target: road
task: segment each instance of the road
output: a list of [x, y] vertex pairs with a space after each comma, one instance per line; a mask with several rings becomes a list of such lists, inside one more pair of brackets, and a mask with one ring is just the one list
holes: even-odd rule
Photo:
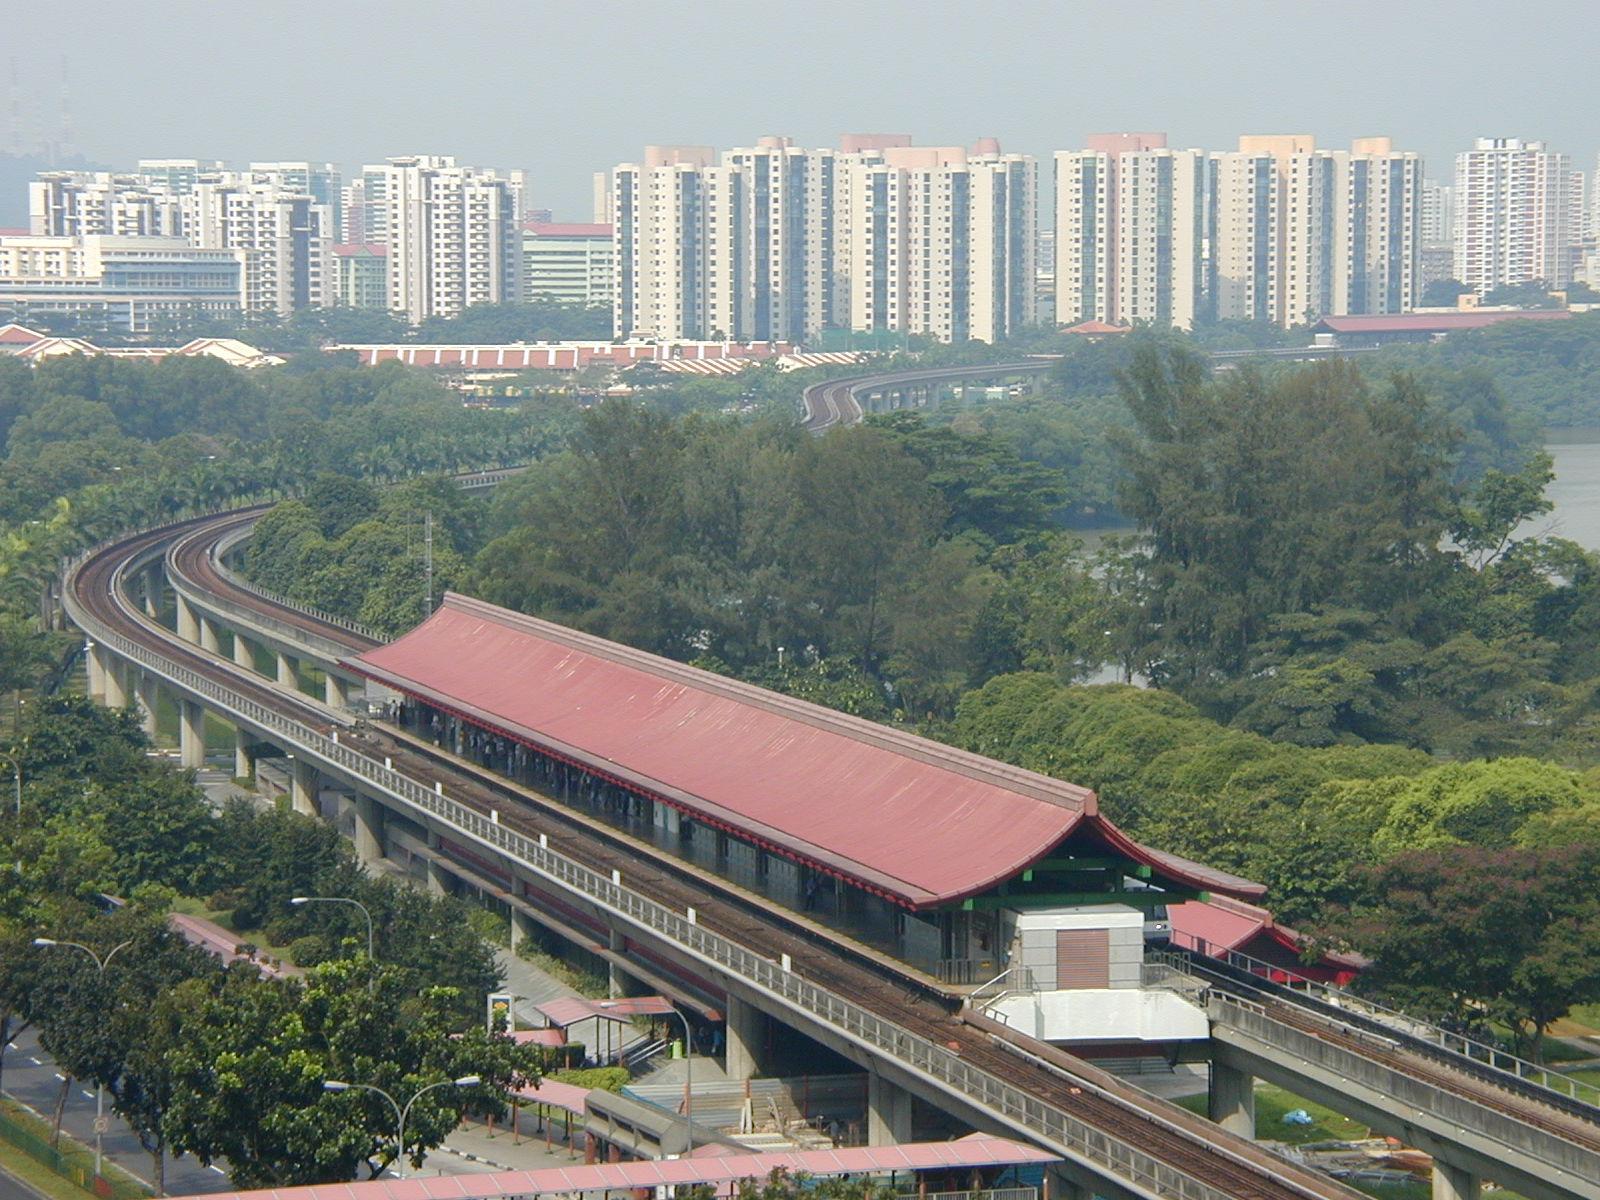
[[[37, 1044], [36, 1032], [31, 1029], [7, 1047], [4, 1066], [4, 1092], [50, 1119], [62, 1081], [54, 1065]], [[166, 1169], [166, 1187], [170, 1195], [191, 1195], [234, 1190], [230, 1182], [220, 1170], [204, 1167], [192, 1158], [169, 1158]], [[104, 1140], [105, 1157], [148, 1183], [151, 1176], [151, 1160], [130, 1128], [110, 1110], [109, 1102], [107, 1108], [111, 1124]], [[63, 1130], [85, 1146], [93, 1146], [94, 1090], [74, 1081], [64, 1111]], [[9, 1200], [8, 1192], [22, 1200], [37, 1200], [24, 1185], [8, 1176], [0, 1182], [0, 1200]]]

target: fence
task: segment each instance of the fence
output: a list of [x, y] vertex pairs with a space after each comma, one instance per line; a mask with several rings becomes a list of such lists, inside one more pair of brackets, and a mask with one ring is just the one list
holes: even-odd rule
[[[306, 726], [119, 634], [77, 603], [70, 570], [63, 598], [72, 620], [109, 650], [143, 666], [189, 694], [211, 702], [220, 714], [240, 719], [381, 794], [426, 813], [450, 829], [589, 900], [592, 904], [674, 945], [682, 953], [739, 981], [746, 987], [818, 1022], [837, 1036], [892, 1059], [904, 1069], [1120, 1181], [1177, 1200], [1229, 1200], [1231, 1193], [1167, 1163], [1143, 1148], [1084, 1121], [988, 1071], [969, 1064], [956, 1053], [787, 970], [783, 966], [697, 925], [693, 912], [678, 913], [625, 886], [620, 877], [603, 875], [547, 848], [543, 840], [501, 826], [496, 813], [486, 815], [445, 797], [441, 785], [431, 789]], [[1194, 1145], [1193, 1133], [1141, 1108], [1139, 1117]], [[1220, 1159], [1266, 1174], [1258, 1164], [1214, 1145], [1210, 1151]], [[1083, 1080], [1080, 1086], [1122, 1107], [1126, 1101]], [[1279, 1181], [1304, 1195], [1314, 1194], [1296, 1181]], [[112, 602], [122, 604], [114, 583]]]
[[140, 1200], [151, 1195], [150, 1189], [130, 1177], [94, 1175], [92, 1152], [64, 1135], [61, 1139], [62, 1150], [52, 1146], [48, 1127], [41, 1121], [16, 1111], [7, 1103], [0, 1106], [0, 1138], [63, 1178], [105, 1200]]

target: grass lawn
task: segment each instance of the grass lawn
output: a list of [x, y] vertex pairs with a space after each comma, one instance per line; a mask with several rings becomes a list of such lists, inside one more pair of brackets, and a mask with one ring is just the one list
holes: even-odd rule
[[20, 1180], [31, 1189], [53, 1200], [89, 1200], [93, 1195], [53, 1172], [26, 1154], [0, 1139], [0, 1169]]
[[[1258, 1084], [1255, 1091], [1257, 1137], [1296, 1145], [1333, 1140], [1358, 1140], [1370, 1135], [1368, 1127], [1344, 1117], [1330, 1109], [1303, 1099], [1272, 1085]], [[1202, 1115], [1206, 1112], [1207, 1098], [1204, 1094], [1182, 1098], [1176, 1102], [1181, 1106]], [[1286, 1124], [1282, 1119], [1285, 1113], [1302, 1108], [1314, 1119], [1311, 1125]]]

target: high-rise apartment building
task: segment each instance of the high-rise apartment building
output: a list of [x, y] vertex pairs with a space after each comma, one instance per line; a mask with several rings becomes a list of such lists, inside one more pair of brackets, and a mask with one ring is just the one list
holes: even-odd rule
[[1452, 246], [1454, 239], [1454, 188], [1431, 180], [1425, 180], [1422, 187], [1419, 232], [1423, 247]]
[[137, 164], [137, 173], [147, 179], [152, 185], [160, 186], [173, 193], [182, 194], [190, 190], [202, 175], [213, 175], [227, 170], [226, 164], [219, 160], [177, 159], [140, 159]]
[[434, 156], [391, 157], [382, 169], [384, 225], [388, 247], [390, 308], [416, 323], [432, 316], [452, 317], [474, 305], [521, 300], [522, 259], [517, 182], [487, 170], [458, 166], [453, 158]]
[[1508, 138], [1479, 138], [1472, 149], [1457, 155], [1455, 189], [1455, 277], [1481, 295], [1500, 287], [1540, 280], [1553, 289], [1565, 287], [1571, 278], [1571, 248], [1574, 241], [1570, 158], [1539, 142]]
[[56, 171], [42, 173], [29, 184], [30, 232], [38, 236], [72, 237], [89, 236], [175, 236], [180, 233], [181, 220], [177, 194], [148, 176], [128, 173]]
[[147, 161], [156, 173], [45, 172], [30, 184], [30, 231], [38, 235], [68, 237], [180, 237], [196, 248], [243, 251], [240, 302], [245, 311], [288, 313], [297, 308], [330, 302], [332, 210], [300, 185], [314, 181], [293, 164], [257, 164], [247, 173], [205, 169], [197, 160]]
[[269, 184], [283, 191], [309, 195], [315, 204], [327, 206], [333, 211], [335, 221], [339, 221], [341, 200], [341, 172], [333, 163], [300, 162], [250, 162], [246, 174], [250, 182], [256, 184]]
[[525, 222], [523, 228], [524, 274], [524, 296], [530, 302], [556, 302], [582, 307], [612, 308], [615, 300], [615, 281], [613, 229], [610, 224]]
[[1027, 156], [1001, 154], [994, 143], [974, 148], [911, 148], [905, 135], [851, 135], [836, 149], [800, 149], [784, 138], [767, 138], [719, 157], [705, 147], [651, 147], [642, 163], [620, 165], [612, 174], [617, 282], [616, 327], [619, 334], [668, 338], [718, 336], [796, 341], [832, 329], [903, 331], [949, 340], [994, 339], [1035, 318], [1036, 168]]
[[331, 249], [335, 243], [332, 206], [318, 201], [309, 193], [270, 182], [251, 182], [257, 173], [203, 176], [180, 199], [183, 237], [194, 247], [240, 251], [243, 263], [241, 302], [245, 312], [272, 312], [285, 316], [300, 308], [333, 304], [336, 281]]
[[1190, 328], [1203, 305], [1207, 159], [1201, 150], [1169, 150], [1161, 133], [1121, 133], [1091, 135], [1084, 150], [1056, 152], [1055, 320], [1069, 326], [1084, 321]]
[[1396, 151], [1388, 138], [1357, 139], [1349, 151], [1318, 150], [1309, 135], [1241, 137], [1238, 151], [1216, 155], [1211, 222], [1213, 308], [1220, 319], [1269, 320], [1288, 327], [1329, 315], [1402, 312], [1414, 307], [1420, 288], [1421, 159], [1416, 153]]
[[363, 309], [386, 309], [388, 304], [387, 246], [383, 244], [344, 243], [333, 247], [336, 283], [334, 303], [341, 306]]

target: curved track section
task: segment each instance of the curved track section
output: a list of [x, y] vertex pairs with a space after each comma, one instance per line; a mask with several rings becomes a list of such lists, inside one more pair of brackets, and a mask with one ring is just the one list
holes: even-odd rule
[[862, 398], [872, 392], [889, 392], [917, 387], [990, 378], [1040, 374], [1050, 369], [1054, 360], [1035, 360], [1015, 362], [914, 370], [847, 377], [821, 382], [805, 389], [802, 398], [805, 414], [803, 424], [809, 433], [820, 434], [834, 427], [856, 424], [864, 418]]
[[[771, 906], [538, 795], [377, 728], [357, 723], [298, 692], [276, 686], [220, 657], [193, 646], [146, 616], [121, 586], [124, 570], [172, 549], [182, 571], [209, 557], [209, 546], [253, 516], [243, 513], [184, 522], [101, 548], [70, 567], [63, 596], [72, 620], [111, 652], [152, 673], [222, 717], [315, 763], [318, 768], [496, 860], [578, 896], [640, 941], [695, 964], [698, 971], [780, 1013], [794, 1026], [895, 1069], [981, 1120], [1049, 1147], [1132, 1194], [1202, 1200], [1346, 1200], [1357, 1195], [1320, 1174], [1292, 1165], [1176, 1106], [1153, 1099], [1106, 1073], [1062, 1054], [1047, 1062], [1031, 1053], [1029, 1040], [990, 1032], [956, 1019], [946, 998], [913, 987], [902, 975], [772, 911]], [[275, 619], [312, 621], [305, 612], [267, 611]], [[232, 599], [268, 610], [267, 603], [245, 593]]]
[[[408, 773], [424, 777], [440, 768], [461, 769], [491, 782], [484, 802], [506, 812], [520, 805], [566, 827], [576, 840], [562, 843], [565, 852], [603, 872], [648, 858], [662, 874], [650, 880], [650, 895], [670, 894], [669, 879], [675, 876], [684, 904], [706, 910], [706, 892], [725, 892], [741, 914], [735, 922], [759, 915], [766, 928], [755, 938], [756, 926], [731, 924], [746, 945], [769, 947], [781, 958], [785, 939], [830, 940], [838, 961], [817, 963], [806, 974], [814, 978], [833, 974], [843, 995], [861, 997], [874, 994], [860, 972], [898, 988], [875, 995], [874, 1010], [903, 1018], [908, 1001], [932, 1007], [933, 1025], [919, 1027], [932, 1040], [939, 1032], [940, 1010], [947, 1014], [958, 998], [938, 992], [914, 972], [896, 973], [893, 964], [802, 919], [794, 919], [717, 877], [703, 873], [653, 846], [586, 818], [568, 806], [516, 787], [457, 760], [415, 745], [398, 744], [392, 739], [372, 743], [372, 752], [394, 755]], [[1244, 971], [1225, 971], [1210, 960], [1192, 959], [1184, 969], [1204, 979], [1215, 996], [1257, 1008], [1280, 1028], [1292, 1030], [1401, 1074], [1407, 1081], [1433, 1087], [1588, 1153], [1600, 1153], [1600, 1129], [1594, 1107], [1415, 1038], [1416, 1045], [1398, 1045], [1393, 1031], [1373, 1023], [1366, 1029], [1357, 1015], [1262, 982]], [[237, 542], [255, 516], [243, 513], [177, 538], [169, 557], [169, 568], [181, 582], [224, 610], [253, 605], [257, 614], [272, 608], [271, 619], [293, 624], [308, 636], [338, 639], [347, 654], [367, 648], [373, 640], [323, 622], [315, 613], [286, 601], [274, 607], [261, 599], [260, 591], [239, 592], [237, 576], [216, 566], [220, 550]], [[979, 1022], [992, 1045], [998, 1038], [1011, 1053], [1033, 1054], [1038, 1044]], [[1073, 1059], [1080, 1079], [1094, 1071]], [[841, 976], [840, 961], [852, 968]]]

